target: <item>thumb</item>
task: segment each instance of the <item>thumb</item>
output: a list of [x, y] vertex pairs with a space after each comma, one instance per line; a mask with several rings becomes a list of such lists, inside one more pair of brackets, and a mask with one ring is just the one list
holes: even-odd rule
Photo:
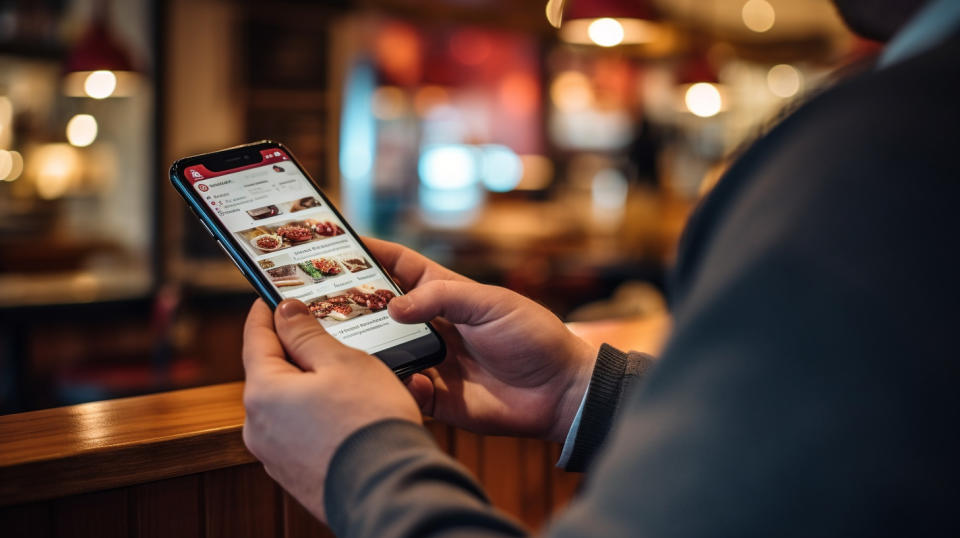
[[415, 373], [404, 380], [404, 383], [408, 390], [414, 398], [420, 408], [421, 412], [427, 415], [432, 415], [434, 407], [434, 397], [435, 391], [433, 381], [427, 376], [421, 373]]
[[389, 312], [392, 318], [402, 323], [411, 323], [426, 322], [440, 315], [455, 324], [478, 325], [506, 316], [516, 308], [520, 296], [504, 288], [466, 281], [434, 280], [421, 285], [407, 294], [392, 299], [388, 305]]
[[328, 334], [318, 321], [308, 310], [305, 304], [298, 300], [285, 300], [279, 304], [274, 314], [274, 320], [277, 334], [288, 356], [302, 369], [308, 371], [315, 371], [324, 361], [321, 357], [329, 358], [345, 351], [352, 350]]

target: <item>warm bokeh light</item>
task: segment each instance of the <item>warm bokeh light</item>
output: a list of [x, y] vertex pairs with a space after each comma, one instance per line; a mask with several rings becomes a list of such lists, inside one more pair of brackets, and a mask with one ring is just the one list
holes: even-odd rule
[[64, 95], [71, 97], [95, 98], [96, 99], [130, 97], [135, 95], [144, 89], [148, 83], [141, 74], [131, 71], [78, 71], [67, 73], [63, 78], [61, 89]]
[[8, 146], [12, 139], [12, 129], [13, 109], [12, 104], [9, 98], [5, 96], [0, 96], [0, 148], [4, 148]]
[[449, 95], [446, 89], [441, 86], [431, 85], [427, 85], [418, 89], [414, 95], [413, 102], [416, 113], [420, 116], [426, 116], [433, 108], [447, 103], [449, 99]]
[[117, 85], [117, 77], [112, 71], [104, 70], [98, 70], [90, 73], [86, 78], [84, 82], [84, 90], [87, 96], [96, 99], [103, 99], [111, 96], [114, 92]]
[[13, 109], [12, 104], [9, 98], [5, 96], [0, 96], [0, 129], [5, 128], [9, 124], [12, 119], [12, 115]]
[[706, 118], [714, 116], [721, 111], [723, 104], [722, 98], [718, 89], [715, 85], [708, 83], [702, 82], [691, 85], [687, 90], [685, 94], [684, 101], [687, 108], [690, 112], [697, 116]]
[[768, 71], [767, 78], [768, 87], [773, 94], [779, 97], [786, 98], [792, 97], [798, 93], [801, 87], [802, 82], [801, 75], [797, 69], [790, 65], [786, 64], [780, 64], [774, 66]]
[[587, 109], [592, 105], [594, 96], [590, 80], [583, 73], [576, 71], [565, 71], [558, 74], [551, 85], [550, 92], [551, 99], [557, 108], [566, 111]]
[[44, 199], [54, 199], [63, 196], [74, 184], [78, 182], [82, 171], [82, 160], [76, 149], [69, 145], [62, 144], [49, 144], [38, 147], [29, 157], [30, 170], [39, 196]]
[[663, 25], [653, 21], [633, 18], [604, 18], [600, 19], [575, 19], [565, 22], [559, 32], [559, 38], [565, 42], [581, 45], [599, 45], [603, 46], [628, 45], [655, 45], [668, 47], [672, 46], [673, 40], [672, 33]]
[[533, 154], [529, 155], [521, 155], [520, 158], [523, 173], [519, 183], [516, 187], [519, 190], [542, 190], [549, 186], [553, 180], [554, 176], [554, 165], [552, 160], [546, 156]]
[[12, 170], [13, 166], [13, 160], [11, 155], [9, 151], [4, 150], [0, 150], [0, 180], [5, 180]]
[[773, 6], [766, 0], [748, 0], [744, 5], [741, 13], [743, 22], [746, 27], [752, 31], [759, 33], [763, 33], [772, 29], [775, 23], [776, 15]]
[[16, 151], [12, 151], [0, 150], [0, 180], [11, 182], [17, 179], [22, 173], [24, 164], [23, 159], [20, 153]]
[[392, 22], [383, 26], [376, 36], [374, 46], [377, 64], [389, 80], [402, 85], [415, 83], [420, 80], [422, 69], [421, 56], [422, 58], [421, 40], [416, 28], [409, 24], [398, 22]]
[[615, 46], [623, 42], [624, 38], [624, 31], [623, 27], [617, 20], [610, 18], [600, 18], [591, 22], [588, 28], [588, 35], [591, 41], [600, 46], [607, 47]]
[[66, 134], [68, 142], [72, 145], [78, 147], [84, 147], [88, 146], [94, 142], [98, 133], [98, 125], [96, 120], [92, 115], [86, 114], [79, 114], [72, 117], [68, 122], [66, 126]]
[[401, 118], [407, 113], [408, 107], [408, 101], [406, 93], [400, 88], [395, 86], [381, 86], [375, 90], [373, 94], [372, 109], [373, 115], [380, 120], [392, 120]]
[[504, 76], [498, 87], [498, 97], [505, 109], [515, 116], [527, 116], [533, 114], [537, 108], [540, 96], [540, 87], [535, 76], [521, 71], [515, 71]]

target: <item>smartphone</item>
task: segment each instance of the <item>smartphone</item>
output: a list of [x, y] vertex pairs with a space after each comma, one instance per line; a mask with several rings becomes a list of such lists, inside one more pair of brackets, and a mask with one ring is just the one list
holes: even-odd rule
[[262, 141], [178, 160], [171, 168], [171, 181], [205, 228], [267, 303], [274, 309], [285, 298], [301, 299], [323, 327], [342, 343], [377, 356], [399, 375], [404, 376], [439, 363], [445, 355], [445, 345], [431, 324], [402, 324], [393, 320], [386, 311], [387, 303], [402, 292], [314, 181], [283, 145], [272, 141]]

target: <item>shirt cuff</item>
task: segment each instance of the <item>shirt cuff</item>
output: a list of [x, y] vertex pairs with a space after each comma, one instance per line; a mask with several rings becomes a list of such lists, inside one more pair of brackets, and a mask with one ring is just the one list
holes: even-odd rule
[[579, 405], [577, 412], [565, 438], [561, 454], [556, 464], [557, 468], [566, 468], [567, 465], [573, 453], [573, 449], [576, 436], [578, 432], [585, 404], [589, 395], [589, 387], [588, 387]]

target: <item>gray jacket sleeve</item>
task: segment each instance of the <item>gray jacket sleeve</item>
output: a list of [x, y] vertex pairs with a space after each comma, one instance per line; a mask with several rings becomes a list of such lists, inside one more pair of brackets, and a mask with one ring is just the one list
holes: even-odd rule
[[584, 404], [581, 418], [578, 424], [571, 455], [564, 467], [565, 471], [584, 472], [593, 458], [606, 439], [609, 431], [617, 416], [622, 403], [632, 386], [644, 376], [654, 364], [653, 358], [646, 354], [633, 352], [625, 353], [605, 344], [601, 348], [594, 368]]
[[520, 525], [492, 506], [480, 486], [458, 462], [438, 449], [430, 434], [423, 428], [410, 422], [393, 419], [372, 424], [351, 435], [335, 452], [325, 484], [325, 507], [329, 526], [340, 538], [359, 537], [381, 538], [435, 536], [523, 536], [527, 533]]

